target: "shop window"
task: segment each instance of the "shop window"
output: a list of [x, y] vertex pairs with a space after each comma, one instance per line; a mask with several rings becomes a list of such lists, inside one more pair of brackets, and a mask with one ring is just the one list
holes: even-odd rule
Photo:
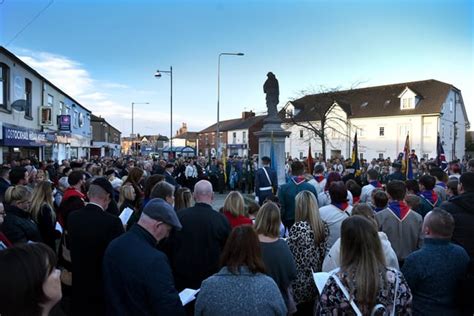
[[3, 108], [7, 109], [7, 105], [8, 101], [10, 80], [9, 77], [9, 68], [6, 64], [0, 63], [0, 107]]
[[59, 115], [62, 115], [65, 107], [64, 104], [64, 102], [60, 101], [59, 102]]

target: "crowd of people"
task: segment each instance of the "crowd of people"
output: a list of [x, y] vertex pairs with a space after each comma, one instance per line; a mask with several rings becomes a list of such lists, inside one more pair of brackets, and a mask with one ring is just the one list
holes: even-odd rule
[[[394, 315], [473, 315], [474, 269], [474, 160], [454, 161], [444, 164], [418, 158], [412, 150], [412, 174], [408, 177], [399, 160], [381, 159], [361, 162], [360, 169], [354, 169], [352, 162], [338, 158], [309, 160], [288, 159], [285, 166], [286, 182], [280, 184], [269, 157], [261, 157], [261, 167], [256, 158], [229, 157], [223, 161], [201, 157], [168, 160], [142, 157], [98, 158], [40, 162], [29, 159], [15, 160], [0, 167], [0, 315]], [[323, 288], [316, 287], [312, 274], [327, 271], [327, 280]], [[183, 305], [181, 291], [197, 290], [196, 299]], [[215, 194], [228, 192], [221, 209], [213, 209]]]

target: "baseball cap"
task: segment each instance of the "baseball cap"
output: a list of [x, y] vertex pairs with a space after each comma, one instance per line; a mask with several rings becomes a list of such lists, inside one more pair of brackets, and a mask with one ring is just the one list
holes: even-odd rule
[[114, 190], [111, 184], [108, 180], [103, 177], [99, 177], [99, 178], [94, 179], [91, 184], [99, 186], [106, 192], [109, 194], [111, 199], [115, 198], [114, 197]]
[[143, 209], [143, 213], [152, 218], [156, 220], [161, 221], [171, 226], [177, 230], [181, 230], [182, 226], [178, 218], [177, 217], [176, 212], [172, 206], [161, 198], [154, 198], [149, 201]]

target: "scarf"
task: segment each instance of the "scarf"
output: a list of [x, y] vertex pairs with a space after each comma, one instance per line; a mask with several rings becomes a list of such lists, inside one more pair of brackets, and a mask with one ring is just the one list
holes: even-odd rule
[[433, 190], [427, 190], [419, 192], [419, 195], [433, 205], [436, 205], [438, 201], [438, 197], [435, 191]]
[[314, 179], [319, 183], [321, 182], [326, 178], [322, 175], [316, 175], [318, 176], [314, 176]]
[[373, 211], [376, 213], [377, 213], [385, 209], [385, 207], [373, 207]]
[[407, 204], [403, 201], [391, 201], [393, 202], [389, 202], [388, 208], [401, 220], [404, 220], [405, 218], [408, 214], [410, 210], [410, 209]]
[[443, 182], [439, 182], [435, 184], [437, 185], [436, 186], [442, 187], [442, 188], [446, 189], [447, 187], [445, 183]]
[[330, 203], [340, 209], [341, 211], [345, 211], [349, 205], [347, 201], [346, 202], [340, 203]]
[[302, 176], [294, 176], [293, 175], [292, 180], [296, 185], [300, 185], [300, 184], [305, 182], [306, 181], [305, 177], [301, 175]]
[[373, 180], [375, 181], [370, 181], [369, 184], [373, 186], [375, 188], [381, 188], [382, 186], [382, 184], [377, 180]]

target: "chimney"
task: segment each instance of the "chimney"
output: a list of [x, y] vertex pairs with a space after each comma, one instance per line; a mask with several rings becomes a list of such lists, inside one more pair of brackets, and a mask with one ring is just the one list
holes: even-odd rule
[[255, 117], [255, 113], [251, 111], [246, 111], [242, 112], [242, 119], [247, 119], [253, 117]]

